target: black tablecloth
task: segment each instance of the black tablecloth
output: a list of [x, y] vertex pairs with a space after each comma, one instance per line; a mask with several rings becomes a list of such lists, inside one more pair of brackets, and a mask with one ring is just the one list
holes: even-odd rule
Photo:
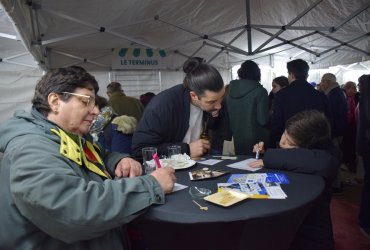
[[[262, 169], [256, 172], [284, 172], [288, 178], [291, 184], [281, 185], [288, 198], [280, 200], [264, 199], [248, 199], [226, 208], [203, 200], [197, 201], [201, 204], [208, 207], [208, 211], [202, 211], [192, 202], [192, 198], [189, 194], [189, 187], [166, 196], [166, 204], [152, 206], [147, 213], [140, 217], [136, 222], [143, 234], [149, 249], [269, 249], [288, 249], [298, 228], [314, 202], [324, 190], [324, 182], [321, 177], [266, 169]], [[253, 173], [248, 171], [230, 168], [225, 165], [247, 158], [238, 156], [238, 160], [225, 160], [213, 166], [207, 166], [199, 163], [188, 169], [176, 170], [177, 183], [192, 186], [202, 187], [217, 191], [217, 183], [225, 183], [232, 173]], [[190, 180], [188, 172], [203, 167], [222, 170], [230, 172], [229, 174], [213, 179], [194, 181]]]

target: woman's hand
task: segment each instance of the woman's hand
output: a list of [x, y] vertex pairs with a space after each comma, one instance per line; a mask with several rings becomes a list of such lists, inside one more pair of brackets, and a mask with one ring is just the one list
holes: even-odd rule
[[124, 158], [120, 160], [116, 167], [115, 171], [115, 175], [120, 178], [126, 177], [130, 177], [130, 178], [142, 175], [142, 168], [140, 163], [131, 158]]
[[253, 148], [253, 152], [257, 153], [258, 152], [260, 153], [258, 154], [263, 154], [265, 150], [264, 147], [264, 142], [262, 141], [258, 142], [260, 143], [255, 144]]
[[261, 159], [254, 161], [248, 164], [249, 167], [255, 168], [259, 168], [264, 166], [263, 160]]
[[151, 175], [156, 179], [161, 186], [165, 194], [171, 193], [173, 189], [174, 185], [176, 181], [175, 170], [171, 167], [163, 167], [165, 168], [160, 168], [156, 170], [149, 175]]

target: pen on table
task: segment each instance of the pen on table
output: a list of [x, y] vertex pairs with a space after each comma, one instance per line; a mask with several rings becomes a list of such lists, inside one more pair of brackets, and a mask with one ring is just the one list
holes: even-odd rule
[[160, 160], [159, 159], [157, 153], [155, 153], [154, 155], [153, 153], [153, 158], [157, 167], [157, 168], [161, 168]]

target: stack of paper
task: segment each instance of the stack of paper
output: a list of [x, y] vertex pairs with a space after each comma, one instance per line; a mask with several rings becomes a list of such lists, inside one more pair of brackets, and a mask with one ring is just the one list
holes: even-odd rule
[[229, 189], [240, 192], [248, 194], [250, 198], [263, 199], [285, 199], [287, 196], [282, 189], [280, 184], [288, 184], [289, 182], [285, 174], [279, 173], [256, 173], [252, 174], [232, 174], [226, 183], [218, 183], [218, 190]]

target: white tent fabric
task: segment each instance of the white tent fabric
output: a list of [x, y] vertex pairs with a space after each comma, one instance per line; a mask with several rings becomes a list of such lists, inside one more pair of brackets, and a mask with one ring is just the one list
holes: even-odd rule
[[206, 0], [175, 0], [169, 1], [157, 0], [147, 1], [143, 0], [129, 1], [113, 0], [109, 1], [89, 0], [31, 0], [25, 1], [1, 0], [7, 11], [16, 24], [26, 45], [43, 68], [54, 68], [74, 64], [80, 64], [89, 69], [110, 69], [111, 62], [110, 49], [140, 45], [148, 48], [169, 50], [173, 58], [172, 69], [178, 69], [186, 58], [193, 55], [204, 57], [207, 61], [226, 69], [247, 59], [252, 59], [262, 64], [273, 65], [281, 61], [285, 62], [297, 56], [313, 63], [313, 67], [319, 68], [368, 60], [370, 56], [369, 47], [370, 23], [370, 0], [288, 0], [284, 1], [264, 0], [220, 0], [216, 1]]
[[[160, 91], [182, 81], [183, 77], [181, 66], [189, 56], [198, 56], [204, 58], [219, 69], [226, 84], [231, 80], [231, 66], [238, 65], [248, 59], [268, 68], [262, 77], [264, 86], [270, 91], [271, 78], [278, 76], [272, 72], [278, 67], [285, 68], [286, 62], [298, 58], [309, 61], [311, 69], [327, 68], [331, 66], [349, 64], [333, 71], [341, 81], [348, 80], [357, 81], [358, 75], [354, 74], [348, 75], [344, 73], [358, 69], [370, 69], [370, 22], [370, 0], [286, 0], [282, 1], [268, 0], [170, 0], [133, 1], [111, 0], [62, 0], [0, 0], [4, 7], [0, 9], [0, 101], [0, 122], [10, 116], [14, 109], [29, 107], [34, 87], [43, 70], [74, 65], [82, 66], [91, 72], [98, 79], [103, 97], [109, 80], [114, 80], [112, 66], [112, 49], [141, 47], [156, 50], [167, 50], [169, 63], [167, 69], [160, 69]], [[321, 71], [311, 71], [309, 81], [320, 81]]]
[[16, 109], [27, 109], [30, 107], [32, 95], [34, 91], [34, 87], [37, 80], [41, 75], [42, 71], [38, 66], [31, 53], [29, 53], [22, 42], [18, 33], [4, 9], [0, 6], [0, 87], [0, 122], [10, 117]]

